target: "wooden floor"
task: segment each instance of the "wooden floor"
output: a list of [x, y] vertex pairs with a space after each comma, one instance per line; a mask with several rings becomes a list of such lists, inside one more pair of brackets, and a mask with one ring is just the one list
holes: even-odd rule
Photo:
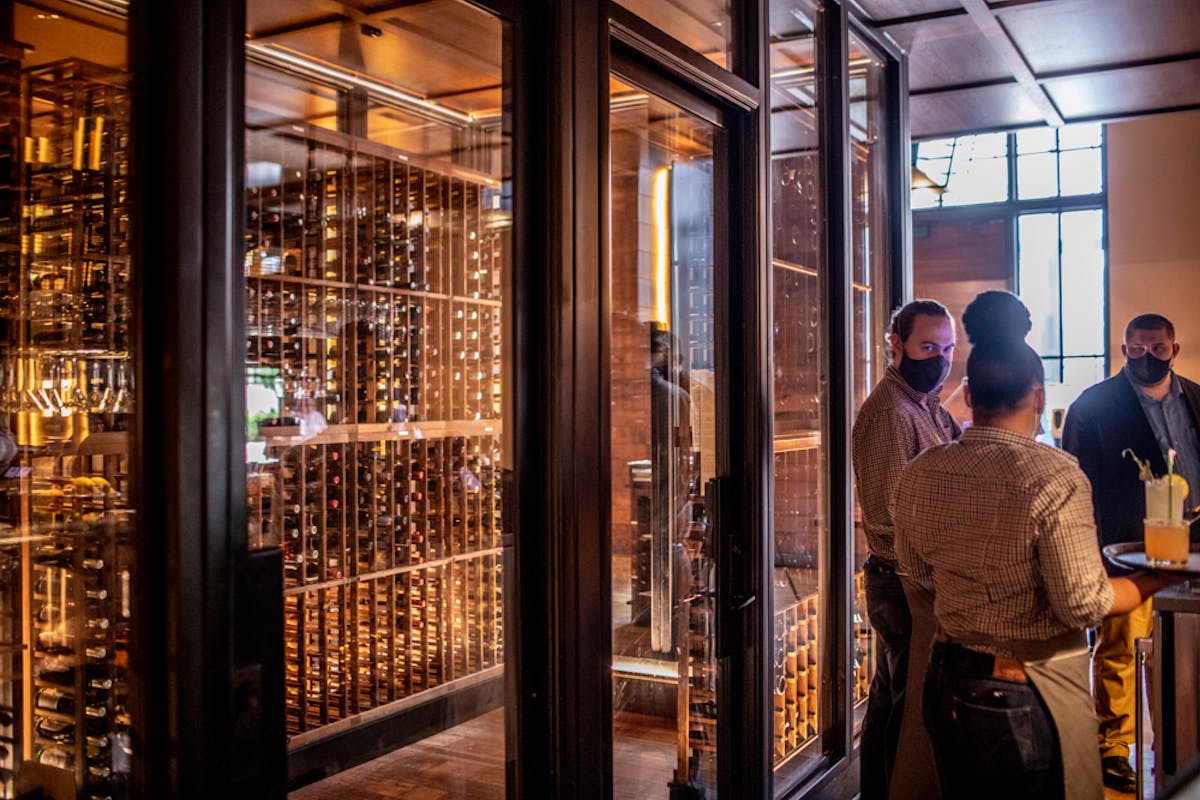
[[[498, 709], [430, 738], [290, 793], [289, 800], [504, 800], [504, 768], [503, 709]], [[667, 786], [674, 768], [675, 733], [659, 718], [623, 713], [614, 721], [614, 800], [654, 800], [668, 797]], [[1135, 796], [1106, 789], [1105, 800], [1128, 800]]]
[[504, 739], [504, 710], [497, 709], [436, 735], [290, 793], [289, 800], [503, 800], [505, 794]]
[[[503, 709], [497, 709], [449, 730], [369, 762], [289, 793], [290, 800], [505, 800]], [[614, 800], [651, 800], [665, 797], [674, 767], [675, 747], [674, 730], [667, 728], [659, 718], [624, 713], [614, 722]]]

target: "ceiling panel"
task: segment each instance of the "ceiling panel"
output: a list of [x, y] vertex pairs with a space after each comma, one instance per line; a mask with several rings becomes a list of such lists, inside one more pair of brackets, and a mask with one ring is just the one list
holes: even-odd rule
[[909, 83], [912, 90], [1012, 77], [1004, 61], [970, 18], [965, 16], [957, 16], [887, 27], [887, 31], [909, 55]]
[[961, 11], [962, 7], [958, 0], [858, 0], [857, 5], [861, 7], [872, 20], [879, 20], [901, 18], [930, 13], [951, 10]]
[[926, 138], [972, 131], [1000, 130], [1043, 123], [1044, 119], [1022, 89], [1016, 83], [911, 96], [910, 105], [911, 130], [913, 138]]
[[[387, 8], [369, 16], [309, 18], [312, 24], [289, 28], [274, 27], [251, 29], [253, 41], [281, 46], [362, 73], [466, 113], [489, 113], [499, 108], [503, 37], [497, 19], [464, 3], [447, 0], [435, 0], [425, 3]], [[360, 28], [366, 20], [376, 29], [376, 35], [365, 35]], [[306, 10], [329, 4], [307, 3]]]
[[1075, 118], [1139, 113], [1181, 106], [1200, 104], [1200, 60], [1107, 71], [1092, 74], [1046, 81], [1044, 85], [1054, 102], [1066, 118]]
[[1057, 0], [1014, 6], [996, 11], [998, 17], [1023, 54], [1035, 74], [1200, 52], [1200, 2], [1192, 0]]

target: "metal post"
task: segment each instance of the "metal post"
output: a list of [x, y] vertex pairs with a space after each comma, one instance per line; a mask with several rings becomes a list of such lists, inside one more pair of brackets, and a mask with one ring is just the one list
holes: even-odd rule
[[1137, 800], [1145, 800], [1145, 751], [1143, 718], [1145, 713], [1143, 696], [1145, 689], [1145, 671], [1149, 658], [1153, 655], [1154, 643], [1152, 638], [1137, 638], [1135, 642], [1135, 744], [1136, 796]]

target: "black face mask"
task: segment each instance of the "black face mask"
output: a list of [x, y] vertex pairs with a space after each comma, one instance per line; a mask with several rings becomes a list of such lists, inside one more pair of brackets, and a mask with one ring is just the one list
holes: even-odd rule
[[1135, 358], [1127, 358], [1127, 365], [1129, 372], [1138, 383], [1149, 386], [1159, 384], [1171, 370], [1171, 360], [1162, 360], [1147, 352], [1143, 357]]
[[927, 394], [942, 384], [950, 369], [950, 363], [943, 355], [937, 355], [930, 358], [919, 360], [914, 360], [904, 356], [898, 366], [898, 370], [907, 384], [915, 390], [923, 394]]

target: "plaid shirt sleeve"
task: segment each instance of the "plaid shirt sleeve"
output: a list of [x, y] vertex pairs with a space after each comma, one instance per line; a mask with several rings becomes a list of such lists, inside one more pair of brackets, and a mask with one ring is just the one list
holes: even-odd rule
[[1094, 624], [1106, 614], [1112, 606], [1113, 590], [1105, 572], [1097, 545], [1090, 486], [1086, 477], [1080, 469], [1063, 469], [1046, 484], [1034, 511], [1038, 530], [1037, 557], [1051, 612], [1067, 628], [1083, 628]]
[[892, 407], [866, 408], [854, 425], [852, 462], [854, 467], [864, 529], [871, 552], [891, 563], [895, 558], [892, 536], [895, 503], [895, 490], [901, 473], [915, 451], [917, 444], [912, 424]]

